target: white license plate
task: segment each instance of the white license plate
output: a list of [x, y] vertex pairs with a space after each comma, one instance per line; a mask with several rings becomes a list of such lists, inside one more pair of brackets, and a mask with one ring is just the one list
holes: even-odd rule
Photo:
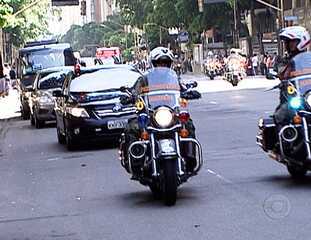
[[128, 122], [128, 120], [114, 120], [112, 121], [108, 121], [107, 126], [109, 127], [107, 128], [111, 130], [114, 129], [120, 129], [125, 128]]

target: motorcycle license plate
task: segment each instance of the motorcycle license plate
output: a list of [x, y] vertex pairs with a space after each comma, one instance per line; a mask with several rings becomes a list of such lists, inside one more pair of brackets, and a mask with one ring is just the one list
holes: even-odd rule
[[159, 143], [161, 151], [164, 154], [171, 154], [176, 152], [175, 147], [175, 142], [173, 140], [169, 139], [163, 139], [165, 140], [160, 140]]
[[109, 130], [117, 129], [121, 129], [125, 128], [128, 122], [128, 120], [114, 120], [112, 121], [108, 121], [107, 126]]

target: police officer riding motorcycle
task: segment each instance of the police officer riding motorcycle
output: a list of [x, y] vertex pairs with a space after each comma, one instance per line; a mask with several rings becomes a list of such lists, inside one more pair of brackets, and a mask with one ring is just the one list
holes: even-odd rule
[[305, 28], [297, 26], [283, 28], [280, 34], [280, 38], [284, 43], [285, 49], [288, 55], [279, 67], [278, 76], [282, 82], [275, 87], [280, 89], [280, 102], [275, 111], [274, 115], [269, 118], [260, 119], [259, 124], [259, 133], [257, 136], [257, 144], [261, 146], [268, 153], [270, 157], [287, 166], [288, 171], [292, 177], [297, 178], [305, 176], [306, 172], [311, 169], [311, 148], [310, 144], [311, 116], [311, 53], [307, 51], [310, 41], [310, 36]]
[[120, 90], [129, 95], [120, 100], [125, 103], [131, 102], [136, 105], [136, 115], [128, 124], [121, 138], [120, 151], [120, 158], [122, 166], [132, 175], [131, 179], [139, 181], [141, 184], [149, 186], [155, 197], [163, 199], [166, 205], [174, 205], [177, 197], [177, 187], [191, 177], [197, 174], [202, 165], [202, 151], [200, 143], [195, 139], [195, 128], [188, 112], [186, 99], [195, 99], [200, 97], [200, 94], [192, 89], [196, 84], [181, 84], [176, 74], [171, 68], [174, 57], [169, 49], [163, 47], [159, 47], [150, 52], [150, 57], [153, 68], [142, 77], [135, 85], [132, 89], [124, 88]]

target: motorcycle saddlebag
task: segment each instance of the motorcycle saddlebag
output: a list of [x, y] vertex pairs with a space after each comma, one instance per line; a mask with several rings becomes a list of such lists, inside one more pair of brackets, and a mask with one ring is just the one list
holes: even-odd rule
[[269, 151], [274, 149], [276, 144], [278, 140], [278, 136], [276, 126], [272, 117], [269, 118], [261, 119], [259, 121], [258, 127], [259, 125], [259, 132], [256, 139], [257, 144], [261, 146], [262, 147], [264, 151]]

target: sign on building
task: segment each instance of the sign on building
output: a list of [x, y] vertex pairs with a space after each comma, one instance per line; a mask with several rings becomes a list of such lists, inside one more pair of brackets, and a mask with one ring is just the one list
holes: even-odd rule
[[70, 6], [79, 5], [79, 0], [52, 0], [52, 6]]

